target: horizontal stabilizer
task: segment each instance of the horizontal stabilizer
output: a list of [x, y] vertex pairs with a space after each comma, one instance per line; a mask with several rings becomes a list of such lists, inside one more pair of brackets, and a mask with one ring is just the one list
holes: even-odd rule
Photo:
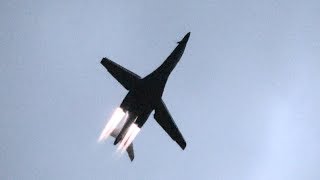
[[131, 161], [133, 161], [134, 157], [133, 143], [132, 145], [132, 142], [126, 150]]

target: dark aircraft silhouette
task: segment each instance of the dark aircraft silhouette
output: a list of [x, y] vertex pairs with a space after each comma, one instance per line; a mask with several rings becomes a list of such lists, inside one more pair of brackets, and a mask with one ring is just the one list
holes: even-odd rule
[[[161, 98], [167, 81], [170, 74], [179, 61], [183, 54], [190, 35], [190, 31], [184, 37], [173, 51], [161, 65], [155, 70], [144, 78], [142, 78], [136, 74], [128, 70], [116, 63], [106, 58], [102, 59], [101, 63], [122, 86], [129, 91], [119, 107], [124, 111], [128, 113], [127, 119], [115, 138], [114, 145], [118, 144], [119, 142], [123, 140], [130, 126], [134, 123], [140, 128], [144, 125], [152, 111], [155, 110], [154, 118], [173, 140], [184, 150], [186, 146], [186, 142], [183, 137]], [[132, 144], [128, 147], [132, 150], [130, 159], [133, 160], [133, 153]], [[130, 156], [130, 153], [127, 148], [127, 150]]]

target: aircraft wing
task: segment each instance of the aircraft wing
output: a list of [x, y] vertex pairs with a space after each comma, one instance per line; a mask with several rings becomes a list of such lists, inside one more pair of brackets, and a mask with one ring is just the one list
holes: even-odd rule
[[159, 124], [167, 133], [173, 140], [177, 142], [179, 146], [183, 149], [185, 149], [186, 145], [186, 143], [183, 137], [175, 123], [167, 109], [166, 106], [162, 100], [161, 101], [157, 106], [155, 109], [154, 119], [155, 117], [155, 119]]
[[101, 63], [109, 72], [122, 86], [128, 90], [130, 90], [133, 86], [137, 80], [141, 79], [141, 77], [125, 68], [114, 62], [106, 58], [103, 58], [101, 62]]

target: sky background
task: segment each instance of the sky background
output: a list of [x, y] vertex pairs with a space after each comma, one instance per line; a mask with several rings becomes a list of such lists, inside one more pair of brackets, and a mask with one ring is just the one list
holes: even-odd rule
[[[156, 1], [84, 1], [35, 1], [1, 0], [0, 5], [0, 144], [0, 179], [153, 179], [157, 180], [170, 179], [264, 180], [302, 179], [320, 180], [320, 110], [320, 1], [277, 0], [262, 0], [172, 1], [168, 0]], [[162, 63], [185, 34], [191, 30], [191, 35], [183, 57], [169, 78], [163, 98], [171, 114], [187, 142], [185, 152], [169, 137], [153, 119], [153, 112], [134, 142], [136, 159], [131, 163], [126, 154], [118, 158], [111, 140], [101, 144], [97, 143], [98, 136], [115, 109], [128, 92], [99, 64], [102, 57], [107, 57], [144, 77]]]

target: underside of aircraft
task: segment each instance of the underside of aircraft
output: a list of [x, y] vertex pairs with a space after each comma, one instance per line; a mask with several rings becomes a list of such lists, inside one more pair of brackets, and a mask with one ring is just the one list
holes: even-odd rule
[[154, 71], [145, 77], [143, 78], [118, 64], [106, 58], [102, 59], [101, 63], [109, 72], [123, 87], [129, 91], [119, 107], [115, 111], [111, 119], [107, 124], [100, 136], [99, 141], [105, 140], [110, 135], [115, 137], [114, 145], [120, 143], [118, 150], [127, 151], [131, 161], [134, 159], [134, 154], [132, 142], [148, 118], [152, 111], [155, 111], [154, 118], [157, 122], [178, 145], [184, 150], [186, 146], [186, 142], [183, 137], [162, 99], [162, 95], [167, 81], [170, 74], [182, 56], [190, 35], [190, 33], [187, 33], [177, 46], [164, 62]]

